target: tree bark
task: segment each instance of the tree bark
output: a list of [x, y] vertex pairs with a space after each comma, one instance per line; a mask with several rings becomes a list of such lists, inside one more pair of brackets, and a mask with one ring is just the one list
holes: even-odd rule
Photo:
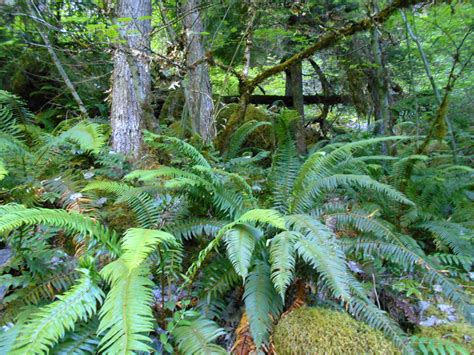
[[151, 4], [151, 0], [119, 0], [116, 16], [125, 20], [120, 29], [120, 43], [114, 54], [114, 65], [112, 93], [111, 123], [112, 127], [112, 146], [115, 151], [127, 155], [134, 160], [138, 159], [142, 151], [142, 131], [147, 121], [151, 121], [152, 113], [150, 102], [151, 81], [150, 64]]
[[191, 119], [193, 130], [199, 134], [204, 141], [209, 142], [215, 137], [216, 133], [215, 123], [213, 115], [213, 109], [212, 90], [210, 81], [208, 65], [206, 61], [199, 62], [205, 57], [204, 47], [202, 41], [202, 32], [204, 31], [199, 9], [200, 4], [200, 0], [187, 0], [183, 7], [183, 11], [186, 43], [187, 45], [186, 60], [186, 64], [188, 68], [187, 79], [185, 86], [186, 103]]
[[302, 76], [302, 63], [300, 62], [290, 66], [289, 71], [286, 71], [287, 76], [286, 81], [285, 95], [292, 95], [293, 107], [298, 113], [300, 117], [296, 125], [296, 139], [297, 149], [300, 154], [305, 154], [307, 149], [306, 144], [305, 124], [304, 123], [305, 118], [304, 111], [303, 81]]
[[[371, 32], [371, 43], [373, 62], [376, 68], [372, 71], [372, 76], [371, 80], [372, 84], [372, 95], [374, 107], [374, 113], [376, 124], [376, 135], [385, 136], [389, 131], [390, 118], [388, 73], [383, 58], [382, 45], [379, 30], [375, 25]], [[388, 154], [388, 144], [384, 142], [382, 145], [382, 154]], [[371, 7], [376, 8], [376, 7], [373, 3]]]

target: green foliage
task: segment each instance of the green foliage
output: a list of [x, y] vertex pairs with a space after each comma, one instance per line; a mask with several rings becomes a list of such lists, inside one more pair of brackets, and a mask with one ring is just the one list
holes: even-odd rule
[[101, 334], [100, 349], [105, 353], [131, 353], [135, 351], [149, 351], [151, 342], [148, 336], [149, 332], [153, 330], [153, 319], [151, 309], [152, 294], [151, 289], [153, 282], [149, 279], [150, 271], [145, 259], [157, 245], [163, 243], [175, 243], [174, 237], [166, 232], [134, 228], [127, 231], [122, 242], [123, 252], [119, 259], [109, 264], [101, 270], [101, 276], [107, 281], [111, 288], [99, 313], [101, 321], [97, 332]]
[[85, 321], [92, 316], [96, 312], [97, 304], [102, 302], [103, 294], [96, 284], [88, 269], [78, 269], [83, 275], [71, 289], [61, 296], [57, 296], [58, 300], [32, 313], [21, 327], [18, 337], [13, 349], [13, 353], [40, 353], [45, 352], [55, 344], [65, 335], [66, 331], [74, 329], [74, 324], [79, 320]]
[[440, 352], [439, 353], [443, 352], [462, 354], [469, 354], [474, 350], [474, 346], [470, 340], [474, 334], [474, 328], [471, 326], [463, 322], [455, 322], [453, 323], [443, 324], [431, 327], [420, 327], [413, 340], [423, 354]]
[[260, 261], [255, 264], [254, 268], [247, 277], [245, 283], [245, 291], [243, 297], [245, 304], [245, 308], [250, 324], [250, 332], [258, 349], [263, 343], [267, 342], [272, 323], [270, 315], [274, 317], [278, 316], [282, 309], [282, 304], [281, 299], [275, 289], [271, 280], [270, 268], [267, 263]]
[[397, 354], [401, 352], [379, 332], [373, 329], [361, 322], [356, 321], [346, 314], [327, 309], [306, 307], [301, 307], [281, 319], [275, 329], [274, 337], [273, 337], [275, 348], [278, 353], [304, 353], [309, 349], [318, 349], [318, 351], [329, 354], [358, 354], [362, 353], [385, 354]]
[[178, 346], [180, 353], [187, 354], [226, 354], [226, 352], [221, 346], [211, 343], [225, 333], [222, 328], [218, 327], [216, 323], [199, 315], [199, 313], [195, 313], [187, 312], [187, 314], [175, 324], [172, 333]]

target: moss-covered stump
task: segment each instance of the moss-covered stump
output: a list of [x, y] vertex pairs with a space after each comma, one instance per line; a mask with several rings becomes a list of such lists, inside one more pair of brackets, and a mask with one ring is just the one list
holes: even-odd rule
[[310, 307], [301, 307], [282, 318], [276, 327], [273, 337], [276, 352], [280, 355], [293, 354], [401, 354], [392, 342], [386, 339], [382, 333], [361, 322], [355, 320], [347, 314], [327, 309]]
[[474, 354], [474, 327], [467, 324], [463, 322], [457, 322], [453, 323], [449, 323], [430, 327], [420, 327], [416, 335], [421, 338], [444, 339], [448, 340], [452, 342], [460, 345], [470, 352], [470, 354]]
[[[239, 104], [229, 104], [219, 110], [216, 118], [216, 122], [219, 133], [214, 142], [216, 147], [222, 151], [225, 150], [233, 133], [246, 122], [254, 120], [259, 122], [263, 121], [272, 122], [272, 117], [268, 112], [254, 105], [249, 105], [248, 107], [243, 121], [239, 120], [238, 112], [239, 108]], [[267, 150], [271, 149], [274, 145], [274, 139], [271, 127], [267, 126], [257, 128], [248, 138], [247, 141], [252, 142], [258, 142], [258, 147]]]

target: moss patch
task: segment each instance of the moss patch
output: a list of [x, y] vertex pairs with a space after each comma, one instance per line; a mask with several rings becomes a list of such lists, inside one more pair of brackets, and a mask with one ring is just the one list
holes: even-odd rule
[[273, 338], [275, 348], [278, 354], [397, 354], [401, 354], [391, 341], [387, 340], [382, 333], [361, 322], [355, 320], [347, 314], [323, 308], [303, 307], [292, 312], [281, 320], [276, 327]]
[[474, 328], [466, 323], [462, 322], [456, 322], [454, 323], [449, 323], [431, 327], [420, 327], [416, 335], [420, 337], [432, 338], [437, 339], [446, 339], [451, 341], [462, 346], [468, 350], [472, 355], [474, 352]]
[[[226, 147], [232, 135], [240, 126], [246, 122], [253, 120], [260, 122], [261, 121], [272, 122], [272, 118], [270, 114], [264, 110], [254, 105], [248, 105], [244, 120], [240, 122], [238, 115], [239, 104], [229, 104], [220, 110], [217, 115], [216, 122], [219, 133], [214, 142], [216, 147], [223, 151]], [[258, 142], [258, 147], [264, 149], [268, 150], [274, 147], [274, 139], [271, 127], [265, 126], [256, 129], [247, 139], [250, 142]]]

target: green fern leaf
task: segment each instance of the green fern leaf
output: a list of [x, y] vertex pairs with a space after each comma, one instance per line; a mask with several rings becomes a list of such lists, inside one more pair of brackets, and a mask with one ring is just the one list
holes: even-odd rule
[[245, 291], [243, 296], [250, 327], [250, 331], [258, 350], [263, 343], [267, 342], [269, 333], [272, 325], [271, 315], [278, 316], [282, 309], [282, 305], [281, 298], [276, 291], [270, 278], [270, 268], [268, 264], [262, 261], [258, 261], [253, 269], [245, 280]]
[[279, 293], [283, 301], [285, 294], [287, 288], [292, 282], [295, 265], [295, 243], [297, 239], [302, 237], [293, 232], [284, 231], [278, 234], [270, 240], [270, 260], [272, 273], [271, 277], [274, 284], [275, 288]]
[[64, 336], [65, 332], [74, 328], [74, 324], [79, 320], [85, 321], [93, 315], [96, 311], [97, 304], [102, 302], [103, 294], [90, 276], [90, 271], [86, 269], [79, 269], [83, 274], [76, 285], [63, 295], [57, 296], [58, 300], [42, 308], [37, 312], [33, 313], [22, 329], [14, 348], [14, 352], [21, 354], [45, 353]]
[[174, 236], [162, 231], [134, 228], [127, 231], [122, 242], [123, 253], [120, 258], [104, 267], [101, 272], [102, 277], [110, 284], [111, 288], [100, 311], [100, 322], [98, 333], [102, 335], [100, 345], [101, 351], [108, 354], [130, 354], [137, 351], [149, 351], [151, 342], [147, 334], [153, 330], [153, 318], [150, 306], [153, 298], [152, 291], [153, 282], [149, 279], [150, 271], [145, 261], [148, 256], [159, 243], [176, 243]]
[[322, 280], [326, 283], [335, 297], [347, 300], [350, 298], [348, 275], [348, 271], [344, 254], [339, 245], [335, 236], [326, 226], [306, 215], [293, 215], [288, 217], [288, 223], [294, 230], [303, 236], [296, 241], [295, 247], [296, 251], [305, 261], [316, 269], [321, 275]]
[[206, 355], [211, 354], [228, 354], [222, 347], [212, 343], [219, 337], [225, 334], [224, 330], [222, 328], [218, 327], [216, 323], [198, 314], [191, 318], [192, 319], [187, 318], [180, 320], [172, 331], [172, 335], [175, 337], [175, 341], [178, 345], [181, 354], [185, 354], [198, 355], [202, 354]]
[[237, 224], [230, 230], [226, 232], [224, 239], [227, 247], [227, 251], [229, 258], [233, 265], [236, 272], [245, 280], [251, 262], [252, 254], [255, 248], [256, 240], [260, 237], [261, 233], [253, 227], [242, 224]]

